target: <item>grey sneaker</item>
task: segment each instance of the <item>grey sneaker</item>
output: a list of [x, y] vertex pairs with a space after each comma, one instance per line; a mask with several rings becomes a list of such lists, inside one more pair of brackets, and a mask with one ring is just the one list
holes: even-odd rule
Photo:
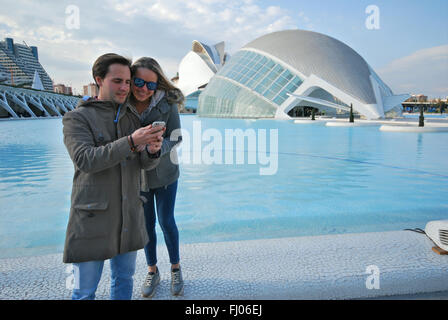
[[183, 295], [184, 284], [182, 274], [180, 267], [179, 269], [173, 269], [171, 272], [171, 291], [172, 295], [176, 296]]
[[146, 275], [145, 281], [142, 288], [142, 296], [147, 298], [151, 298], [155, 295], [155, 290], [160, 281], [160, 276], [158, 268], [157, 268], [155, 273], [153, 272], [148, 272], [147, 277]]

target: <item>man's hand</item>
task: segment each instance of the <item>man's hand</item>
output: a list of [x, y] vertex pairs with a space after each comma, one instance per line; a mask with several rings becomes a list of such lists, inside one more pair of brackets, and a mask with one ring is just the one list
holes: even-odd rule
[[157, 153], [160, 149], [162, 144], [163, 138], [162, 136], [166, 129], [166, 128], [161, 129], [158, 127], [153, 128], [151, 124], [150, 125], [138, 129], [132, 133], [132, 138], [136, 147], [137, 147], [137, 151], [142, 152], [148, 144], [148, 149], [150, 153]]
[[147, 125], [149, 126], [143, 127], [138, 129], [132, 133], [132, 137], [135, 145], [137, 146], [140, 145], [144, 145], [152, 143], [157, 143], [163, 141], [163, 137], [162, 136], [164, 132], [167, 129], [163, 128], [162, 131], [159, 127], [152, 128], [152, 125]]

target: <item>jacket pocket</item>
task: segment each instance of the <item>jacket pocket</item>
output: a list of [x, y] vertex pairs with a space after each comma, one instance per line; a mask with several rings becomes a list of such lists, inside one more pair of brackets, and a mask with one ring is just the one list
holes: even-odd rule
[[73, 225], [76, 238], [85, 239], [91, 239], [105, 237], [111, 232], [110, 227], [110, 222], [109, 201], [105, 193], [101, 192], [101, 188], [98, 186], [83, 186], [78, 188], [77, 188], [72, 206], [75, 222]]
[[104, 201], [102, 202], [96, 202], [81, 204], [75, 204], [74, 207], [75, 209], [84, 210], [106, 210], [108, 207], [108, 202], [104, 202]]
[[107, 236], [110, 231], [109, 229], [110, 227], [108, 222], [109, 218], [107, 212], [108, 203], [102, 203], [99, 202], [95, 203], [90, 203], [75, 205], [74, 208], [74, 214], [76, 215], [75, 234], [77, 238], [84, 239], [90, 239], [101, 238]]

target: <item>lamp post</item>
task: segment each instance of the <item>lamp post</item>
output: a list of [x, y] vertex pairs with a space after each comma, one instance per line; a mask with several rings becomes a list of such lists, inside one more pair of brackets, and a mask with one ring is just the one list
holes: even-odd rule
[[420, 110], [419, 123], [419, 127], [424, 127], [424, 120], [423, 109], [423, 105], [421, 105]]
[[349, 122], [354, 123], [353, 107], [351, 103], [350, 107], [350, 111]]

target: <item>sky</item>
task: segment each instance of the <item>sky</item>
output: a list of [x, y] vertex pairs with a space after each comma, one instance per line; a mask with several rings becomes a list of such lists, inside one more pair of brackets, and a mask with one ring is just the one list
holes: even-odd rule
[[11, 36], [17, 44], [25, 42], [30, 46], [38, 46], [39, 60], [54, 82], [72, 86], [76, 94], [82, 94], [82, 86], [92, 82], [91, 67], [97, 57], [108, 52], [115, 52], [136, 60], [143, 56], [150, 56], [158, 60], [167, 75], [173, 78], [182, 59], [191, 49], [192, 41], [197, 40], [210, 45], [224, 41], [226, 51], [231, 55], [250, 41], [267, 33], [289, 29], [300, 29], [318, 32], [340, 40], [358, 52], [396, 94], [424, 94], [434, 98], [448, 97], [448, 0], [318, 0], [312, 1], [258, 0], [138, 0], [68, 1], [0, 0], [0, 39]]

